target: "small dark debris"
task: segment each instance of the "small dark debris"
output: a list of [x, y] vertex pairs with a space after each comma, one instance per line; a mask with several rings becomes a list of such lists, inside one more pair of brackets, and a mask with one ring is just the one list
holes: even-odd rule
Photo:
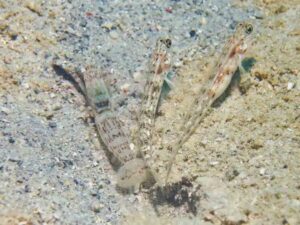
[[8, 142], [12, 144], [15, 143], [15, 139], [13, 137], [9, 137], [8, 141], [10, 141]]
[[254, 16], [255, 18], [260, 20], [264, 19], [264, 18], [263, 14], [255, 14]]
[[48, 52], [44, 54], [44, 58], [47, 59], [51, 57], [51, 53], [48, 53]]
[[17, 34], [13, 34], [10, 36], [12, 41], [15, 41], [18, 37], [18, 35]]
[[190, 37], [192, 38], [196, 36], [196, 31], [195, 30], [191, 30], [189, 33]]
[[172, 8], [171, 7], [167, 7], [166, 9], [165, 7], [165, 11], [168, 13], [172, 13]]
[[75, 178], [74, 180], [73, 178], [74, 183], [79, 186], [84, 187], [85, 187], [85, 186], [84, 182], [80, 180]]
[[25, 185], [24, 190], [25, 194], [26, 193], [32, 192], [31, 191], [29, 187], [29, 185]]
[[199, 187], [194, 187], [192, 183], [189, 179], [184, 177], [181, 181], [171, 184], [169, 184], [163, 187], [157, 187], [154, 189], [150, 191], [150, 198], [155, 208], [159, 205], [170, 204], [168, 205], [172, 205], [175, 207], [179, 207], [185, 205], [187, 205], [188, 211], [194, 214], [195, 216], [197, 213], [197, 203], [199, 202], [200, 198], [198, 194]]
[[232, 169], [228, 171], [227, 171], [225, 175], [227, 180], [230, 181], [234, 180], [240, 173], [237, 169]]
[[286, 225], [290, 223], [285, 219], [283, 219], [282, 224], [282, 225]]
[[112, 182], [108, 179], [103, 179], [103, 183], [107, 184], [105, 185], [110, 185], [111, 183]]
[[94, 16], [92, 12], [87, 12], [85, 13], [86, 17], [93, 17]]
[[96, 197], [98, 195], [98, 191], [96, 190], [91, 190], [90, 195], [94, 197]]
[[244, 71], [249, 72], [256, 62], [256, 59], [251, 57], [249, 58], [245, 58], [242, 62], [242, 67], [246, 70]]
[[62, 160], [63, 164], [63, 168], [65, 168], [69, 166], [73, 166], [73, 161], [71, 160], [65, 159], [67, 160]]
[[204, 12], [200, 9], [196, 9], [198, 10], [195, 10], [195, 14], [198, 15], [202, 15], [203, 13]]
[[82, 27], [86, 27], [87, 25], [87, 21], [81, 21], [79, 25]]
[[[52, 64], [52, 67], [56, 74], [66, 80], [70, 82], [75, 88], [78, 92], [84, 96], [85, 96], [84, 92], [81, 87], [80, 85], [73, 76], [72, 74], [67, 71], [61, 66], [56, 64]], [[81, 78], [79, 73], [77, 74], [76, 75], [80, 78]]]
[[21, 179], [17, 179], [16, 182], [20, 184], [22, 184], [24, 181]]
[[23, 163], [23, 161], [21, 160], [10, 158], [9, 157], [8, 161], [13, 162], [18, 164], [18, 166], [21, 166]]
[[33, 90], [35, 94], [39, 94], [40, 92], [40, 90], [36, 88], [33, 89]]
[[49, 127], [52, 128], [56, 128], [57, 126], [57, 124], [56, 123], [51, 121], [51, 122], [48, 123]]
[[238, 22], [237, 21], [233, 21], [229, 26], [229, 27], [231, 30], [235, 30], [236, 27]]

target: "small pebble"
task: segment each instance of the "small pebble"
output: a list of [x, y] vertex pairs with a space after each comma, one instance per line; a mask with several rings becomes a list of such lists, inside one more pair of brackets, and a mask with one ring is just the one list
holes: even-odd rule
[[262, 175], [265, 175], [266, 171], [266, 169], [265, 168], [261, 168], [259, 172], [261, 176]]
[[240, 174], [238, 170], [234, 169], [230, 170], [225, 173], [225, 175], [228, 181], [232, 181], [233, 180]]
[[42, 16], [42, 10], [38, 4], [33, 1], [31, 1], [27, 3], [26, 6], [28, 9], [37, 14], [40, 16]]
[[4, 57], [3, 60], [4, 63], [7, 64], [11, 64], [13, 60], [11, 57]]
[[24, 188], [24, 192], [27, 193], [31, 192], [30, 191], [29, 185], [26, 184]]
[[172, 7], [169, 7], [165, 8], [165, 11], [168, 13], [172, 13]]
[[10, 112], [10, 110], [9, 109], [5, 107], [1, 107], [0, 110], [2, 112], [6, 114], [7, 116]]
[[291, 82], [288, 82], [287, 86], [287, 90], [290, 90], [294, 88], [295, 84]]
[[118, 39], [119, 35], [117, 31], [113, 30], [109, 32], [110, 37], [113, 39]]
[[141, 82], [143, 79], [141, 71], [137, 71], [133, 73], [133, 77], [135, 82]]
[[95, 197], [95, 195], [96, 197], [98, 193], [97, 190], [91, 190], [90, 192], [91, 196]]
[[122, 92], [127, 93], [129, 90], [130, 84], [128, 83], [123, 84], [120, 88], [122, 91]]
[[50, 93], [50, 98], [55, 98], [57, 96], [53, 93]]
[[13, 137], [9, 137], [8, 141], [10, 141], [8, 142], [12, 144], [15, 143], [15, 141]]
[[195, 30], [191, 30], [189, 33], [190, 37], [195, 37], [196, 33], [196, 31]]
[[27, 83], [23, 83], [23, 85], [22, 85], [25, 89], [29, 89], [30, 87], [31, 86]]
[[210, 166], [214, 166], [219, 164], [219, 162], [217, 161], [213, 161], [209, 163]]
[[44, 117], [48, 120], [49, 120], [53, 118], [54, 114], [53, 112], [45, 111], [44, 112], [40, 112], [37, 114]]
[[100, 212], [103, 207], [104, 209], [104, 205], [100, 203], [96, 202], [95, 202], [93, 203], [92, 203], [91, 207], [92, 211], [96, 212], [94, 213], [99, 213]]
[[17, 40], [18, 34], [11, 34], [10, 36], [12, 41], [13, 41]]
[[205, 17], [201, 17], [200, 22], [201, 25], [206, 25], [207, 23], [207, 21]]
[[135, 145], [133, 143], [129, 143], [131, 144], [129, 145], [131, 150], [134, 150], [135, 149]]
[[63, 106], [59, 103], [55, 103], [57, 104], [54, 104], [52, 109], [55, 111], [60, 110], [62, 107]]
[[157, 31], [160, 31], [162, 29], [162, 25], [161, 27], [158, 23], [156, 26]]
[[107, 29], [107, 30], [111, 30], [114, 26], [114, 24], [110, 22], [106, 22], [104, 23], [103, 23], [101, 27]]
[[52, 128], [56, 128], [57, 126], [57, 124], [56, 123], [51, 121], [51, 122], [48, 123], [49, 127]]
[[183, 65], [183, 61], [182, 60], [178, 60], [174, 62], [174, 67], [181, 67]]

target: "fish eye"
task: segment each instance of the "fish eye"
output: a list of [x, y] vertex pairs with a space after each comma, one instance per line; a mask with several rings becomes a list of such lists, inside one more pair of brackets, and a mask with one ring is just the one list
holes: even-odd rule
[[245, 28], [245, 29], [246, 34], [248, 34], [252, 33], [253, 29], [253, 26], [251, 24], [247, 24]]
[[170, 48], [172, 44], [172, 43], [171, 39], [166, 39], [165, 42], [167, 48]]

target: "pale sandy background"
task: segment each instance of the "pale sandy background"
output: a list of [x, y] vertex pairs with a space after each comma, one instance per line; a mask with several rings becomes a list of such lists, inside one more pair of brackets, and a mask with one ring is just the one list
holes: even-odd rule
[[[229, 1], [224, 0], [112, 1], [73, 1], [55, 0], [47, 1], [0, 1], [0, 224], [218, 224], [300, 224], [300, 38], [300, 0], [281, 1], [277, 0]], [[158, 36], [169, 35], [173, 41], [172, 50], [176, 87], [162, 103], [155, 132], [158, 147], [156, 164], [152, 165], [164, 177], [163, 169], [169, 153], [165, 147], [180, 133], [178, 129], [183, 115], [203, 82], [207, 64], [221, 48], [237, 23], [248, 19], [252, 20], [255, 29], [253, 45], [246, 56], [255, 62], [240, 79], [239, 85], [233, 85], [219, 102], [179, 153], [170, 181], [175, 182], [185, 176], [191, 186], [183, 183], [161, 193], [169, 193], [171, 197], [161, 196], [159, 201], [144, 189], [138, 194], [123, 195], [116, 190], [116, 175], [97, 140], [82, 98], [70, 83], [57, 76], [50, 65], [54, 58], [76, 67], [90, 66], [113, 73], [109, 79], [114, 107], [127, 127], [134, 127], [149, 57]], [[174, 206], [176, 198], [183, 198], [178, 206]], [[184, 196], [184, 189], [188, 194], [194, 192], [194, 196]]]

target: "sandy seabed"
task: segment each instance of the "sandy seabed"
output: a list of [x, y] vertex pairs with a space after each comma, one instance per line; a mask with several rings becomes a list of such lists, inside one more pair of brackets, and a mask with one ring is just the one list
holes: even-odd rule
[[[214, 224], [300, 224], [300, 22], [300, 0], [281, 1], [277, 0], [229, 1], [222, 0], [182, 1], [79, 1], [4, 1], [0, 1], [0, 197], [0, 224]], [[53, 71], [51, 64], [56, 58], [74, 67], [93, 67], [110, 72], [109, 83], [115, 110], [128, 128], [135, 127], [149, 57], [158, 36], [167, 35], [172, 39], [173, 68], [175, 89], [171, 90], [160, 106], [154, 133], [155, 143], [154, 162], [151, 166], [163, 180], [165, 174], [164, 167], [171, 153], [167, 147], [178, 137], [180, 124], [192, 100], [197, 97], [197, 90], [204, 84], [209, 62], [213, 61], [238, 22], [251, 19], [254, 26], [253, 43], [245, 58], [246, 73], [236, 77], [233, 83], [204, 120], [195, 133], [179, 152], [171, 174], [170, 185], [154, 191], [143, 188], [136, 194], [122, 194], [116, 188], [116, 174], [98, 141], [82, 97], [69, 82], [64, 80]]]

